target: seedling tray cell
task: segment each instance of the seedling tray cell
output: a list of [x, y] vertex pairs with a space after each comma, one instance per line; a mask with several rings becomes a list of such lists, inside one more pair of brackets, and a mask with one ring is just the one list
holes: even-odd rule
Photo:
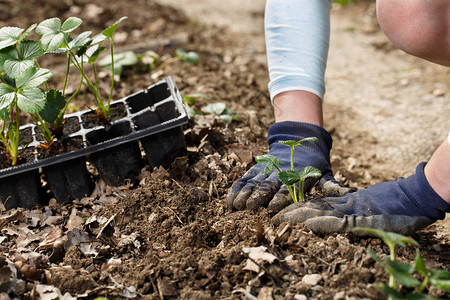
[[[110, 167], [102, 171], [100, 165], [95, 166], [99, 169], [99, 174], [102, 178], [112, 174], [114, 179], [105, 180], [108, 184], [115, 185], [122, 184], [124, 179], [137, 176], [142, 165], [142, 158], [140, 154], [138, 141], [141, 141], [143, 147], [146, 151], [147, 160], [151, 162], [151, 166], [163, 165], [167, 167], [175, 157], [185, 152], [185, 144], [181, 126], [188, 122], [188, 115], [178, 89], [171, 78], [167, 77], [163, 80], [150, 86], [146, 89], [111, 103], [113, 114], [117, 112], [117, 116], [113, 116], [113, 121], [107, 125], [101, 125], [86, 121], [86, 117], [94, 115], [95, 111], [87, 110], [66, 115], [66, 121], [70, 126], [70, 131], [65, 129], [61, 138], [56, 141], [63, 145], [70, 144], [73, 139], [79, 142], [79, 149], [49, 157], [42, 158], [42, 153], [33, 150], [26, 163], [0, 170], [0, 184], [7, 181], [12, 176], [26, 176], [25, 172], [42, 169], [54, 171], [56, 165], [65, 166], [70, 165], [69, 161], [74, 159], [89, 160], [97, 158], [108, 164], [113, 164], [114, 156], [108, 160], [104, 158], [108, 155], [129, 156], [125, 162], [119, 162], [120, 167]], [[42, 141], [42, 137], [35, 125], [28, 124], [20, 127], [21, 132], [27, 133], [21, 139], [21, 149], [36, 149]], [[69, 192], [74, 195], [67, 197], [59, 196], [61, 202], [67, 202], [69, 198], [80, 197], [73, 192], [73, 188], [69, 188]], [[82, 189], [83, 194], [90, 190], [87, 183]], [[145, 143], [158, 144], [163, 147], [146, 146]], [[116, 177], [113, 170], [123, 172]], [[74, 173], [84, 173], [84, 167]], [[131, 146], [131, 150], [124, 149]], [[0, 157], [5, 155], [0, 152]], [[71, 181], [68, 177], [65, 181]], [[75, 165], [80, 165], [78, 161]]]

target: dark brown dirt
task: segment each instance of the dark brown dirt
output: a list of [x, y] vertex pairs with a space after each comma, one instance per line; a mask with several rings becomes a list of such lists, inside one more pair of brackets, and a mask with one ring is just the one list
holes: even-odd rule
[[[135, 45], [158, 44], [158, 40], [187, 35], [180, 47], [200, 53], [202, 63], [192, 65], [179, 61], [166, 65], [163, 69], [151, 70], [145, 65], [138, 65], [125, 70], [115, 90], [115, 99], [144, 88], [166, 76], [172, 76], [183, 95], [198, 93], [206, 94], [211, 100], [198, 99], [191, 107], [198, 110], [210, 102], [222, 102], [240, 113], [240, 121], [227, 124], [216, 116], [202, 115], [195, 117], [184, 129], [188, 151], [186, 156], [177, 159], [169, 170], [143, 168], [137, 185], [127, 184], [117, 188], [107, 187], [99, 181], [93, 195], [62, 207], [51, 199], [48, 206], [32, 210], [13, 210], [3, 212], [0, 221], [1, 236], [0, 245], [0, 271], [15, 270], [17, 280], [9, 281], [9, 275], [0, 276], [1, 298], [43, 298], [43, 287], [58, 293], [86, 299], [102, 296], [112, 299], [134, 298], [141, 299], [293, 299], [348, 299], [382, 299], [383, 295], [373, 289], [372, 284], [388, 281], [385, 272], [366, 253], [366, 246], [380, 253], [387, 253], [387, 248], [377, 239], [361, 239], [348, 235], [316, 236], [302, 225], [281, 224], [278, 228], [273, 226], [270, 214], [266, 210], [234, 212], [227, 209], [225, 203], [226, 194], [233, 181], [243, 175], [252, 163], [252, 157], [266, 152], [265, 133], [274, 119], [266, 87], [268, 78], [265, 65], [254, 59], [251, 54], [243, 55], [234, 49], [238, 42], [221, 28], [192, 22], [178, 10], [156, 4], [154, 0], [120, 1], [48, 1], [0, 1], [0, 26], [26, 26], [57, 15], [63, 19], [71, 15], [81, 16], [85, 21], [83, 29], [96, 33], [123, 15], [128, 15], [129, 19], [119, 26], [118, 33], [126, 36], [126, 42], [118, 42], [118, 49]], [[430, 267], [450, 269], [450, 241], [433, 225], [413, 236], [420, 244], [426, 262]], [[358, 165], [349, 171], [343, 162], [348, 158], [338, 146], [333, 156], [333, 166], [343, 181], [357, 187], [365, 187], [373, 180], [391, 179], [380, 173], [373, 173], [370, 180], [363, 177], [365, 165]], [[253, 265], [246, 248], [259, 246], [268, 257]], [[413, 261], [415, 252], [414, 248], [398, 249], [397, 254], [400, 261]], [[78, 110], [94, 105], [84, 91], [74, 102]], [[174, 54], [174, 47], [167, 46], [155, 50], [161, 57]], [[321, 275], [315, 284], [309, 285], [301, 280], [311, 274]], [[351, 144], [352, 139], [341, 131], [338, 136], [332, 128], [332, 135]], [[56, 59], [41, 64], [58, 67], [65, 61]], [[431, 295], [443, 297], [450, 296], [431, 289]], [[377, 161], [367, 153], [366, 164]], [[91, 18], [89, 13], [95, 10], [99, 13]], [[331, 128], [339, 127], [337, 119]]]

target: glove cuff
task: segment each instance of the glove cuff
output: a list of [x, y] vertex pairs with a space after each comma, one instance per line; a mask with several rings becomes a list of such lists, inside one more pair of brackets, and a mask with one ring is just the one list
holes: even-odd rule
[[411, 199], [414, 199], [418, 207], [423, 211], [423, 215], [425, 215], [435, 220], [438, 219], [444, 219], [446, 212], [450, 212], [450, 204], [443, 200], [433, 189], [426, 178], [424, 172], [425, 162], [421, 162], [416, 169], [416, 174], [411, 176], [407, 178], [403, 181], [404, 186], [403, 190], [409, 195]]
[[318, 137], [318, 143], [323, 145], [330, 151], [332, 147], [332, 139], [329, 133], [323, 128], [319, 126], [313, 124], [300, 122], [288, 121], [278, 122], [269, 127], [268, 132], [268, 136], [267, 140], [269, 145], [276, 142], [281, 141], [293, 140], [297, 141], [309, 137]]

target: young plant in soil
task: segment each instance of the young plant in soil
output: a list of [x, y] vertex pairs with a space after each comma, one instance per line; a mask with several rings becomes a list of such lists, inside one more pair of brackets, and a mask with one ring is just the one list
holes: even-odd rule
[[[389, 273], [389, 284], [377, 285], [375, 287], [386, 294], [389, 299], [436, 299], [422, 293], [430, 285], [446, 291], [450, 291], [450, 272], [446, 270], [439, 270], [426, 267], [421, 255], [419, 248], [416, 248], [416, 256], [414, 264], [396, 261], [395, 256], [395, 247], [398, 246], [405, 248], [409, 245], [419, 247], [419, 245], [415, 240], [393, 232], [386, 232], [381, 230], [369, 228], [354, 228], [353, 231], [364, 231], [380, 238], [389, 248], [389, 256], [378, 256], [372, 249], [368, 248], [367, 251], [374, 260], [382, 265], [386, 272]], [[415, 290], [404, 295], [400, 293], [400, 285], [407, 288], [414, 288]]]
[[[282, 171], [279, 165], [283, 165], [283, 162], [279, 161], [277, 157], [269, 154], [254, 157], [257, 162], [265, 164], [264, 174], [268, 175], [272, 172], [274, 167], [279, 171], [278, 176], [281, 182], [287, 186], [293, 201], [295, 203], [299, 201], [304, 201], [304, 183], [306, 179], [312, 177], [317, 178], [322, 176], [321, 171], [312, 166], [307, 166], [298, 170], [294, 170], [294, 151], [297, 146], [301, 146], [303, 142], [307, 141], [312, 142], [317, 142], [317, 137], [310, 137], [297, 141], [292, 140], [286, 141], [280, 141], [281, 144], [291, 147], [290, 163], [291, 161], [291, 170]], [[298, 183], [299, 190], [297, 193], [297, 184]]]
[[15, 27], [4, 27], [0, 29], [0, 118], [3, 123], [0, 134], [0, 139], [3, 145], [4, 150], [8, 157], [12, 166], [17, 165], [19, 158], [19, 130], [20, 124], [19, 119], [21, 111], [31, 114], [35, 120], [41, 120], [39, 113], [46, 106], [47, 98], [46, 93], [39, 88], [42, 84], [46, 84], [47, 80], [52, 77], [52, 73], [48, 70], [37, 66], [36, 58], [44, 54], [38, 41], [25, 41], [25, 39], [36, 27], [36, 23], [26, 30]]

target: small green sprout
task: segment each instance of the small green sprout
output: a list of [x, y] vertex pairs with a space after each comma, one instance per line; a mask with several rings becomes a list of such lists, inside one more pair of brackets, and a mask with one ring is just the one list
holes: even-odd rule
[[211, 103], [202, 108], [202, 111], [206, 113], [213, 114], [217, 115], [228, 124], [232, 123], [234, 121], [239, 121], [238, 113], [234, 110], [227, 108], [225, 103], [221, 102], [217, 102], [215, 103]]
[[[395, 247], [398, 246], [405, 248], [409, 245], [419, 247], [419, 244], [413, 239], [396, 233], [370, 228], [363, 228], [355, 227], [352, 231], [361, 231], [369, 233], [381, 239], [389, 247], [389, 257], [379, 257], [372, 249], [368, 248], [367, 251], [374, 260], [382, 265], [385, 271], [389, 273], [389, 283], [381, 286], [377, 284], [375, 287], [386, 294], [389, 299], [406, 299], [400, 292], [399, 285], [409, 288], [415, 288], [415, 291], [410, 293], [405, 297], [408, 299], [435, 299], [427, 295], [422, 294], [425, 288], [430, 285], [446, 291], [450, 291], [450, 272], [445, 270], [440, 270], [427, 268], [421, 256], [419, 248], [416, 248], [416, 255], [414, 264], [399, 262], [395, 260]], [[420, 276], [412, 276], [416, 273], [423, 278], [421, 283], [417, 278]]]
[[[278, 165], [284, 164], [276, 157], [268, 154], [255, 157], [257, 162], [266, 164], [264, 174], [268, 175], [272, 172], [274, 167], [279, 171], [278, 176], [281, 182], [287, 186], [293, 201], [295, 203], [299, 201], [304, 201], [304, 184], [306, 179], [313, 177], [317, 178], [322, 176], [321, 171], [312, 166], [308, 166], [296, 171], [294, 168], [294, 151], [297, 146], [301, 146], [303, 142], [309, 141], [310, 142], [316, 142], [319, 140], [315, 137], [310, 137], [297, 141], [292, 140], [286, 141], [280, 141], [281, 144], [291, 147], [290, 163], [291, 161], [291, 170], [287, 170], [283, 171]], [[297, 184], [298, 182], [299, 190], [297, 194]]]

